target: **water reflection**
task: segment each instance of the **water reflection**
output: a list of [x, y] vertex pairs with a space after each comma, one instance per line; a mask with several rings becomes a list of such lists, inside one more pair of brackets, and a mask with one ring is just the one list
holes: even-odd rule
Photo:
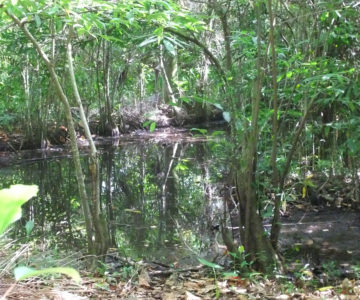
[[[187, 263], [197, 257], [193, 254], [208, 248], [212, 238], [210, 228], [216, 215], [217, 199], [214, 192], [215, 185], [220, 179], [224, 162], [219, 155], [223, 152], [219, 143], [209, 142], [173, 142], [165, 140], [158, 142], [144, 141], [122, 144], [117, 147], [109, 146], [101, 148], [100, 163], [101, 189], [101, 209], [106, 215], [111, 248], [117, 248], [121, 255], [137, 259], [143, 258], [168, 263]], [[34, 238], [42, 238], [48, 245], [66, 248], [85, 248], [86, 241], [84, 220], [81, 214], [73, 163], [66, 153], [53, 158], [38, 160], [0, 170], [1, 187], [7, 187], [11, 184], [19, 183], [39, 185], [39, 196], [25, 205], [23, 218], [11, 233], [15, 238], [25, 233], [24, 224], [29, 220], [35, 220]], [[87, 165], [87, 156], [83, 154], [82, 163]]]

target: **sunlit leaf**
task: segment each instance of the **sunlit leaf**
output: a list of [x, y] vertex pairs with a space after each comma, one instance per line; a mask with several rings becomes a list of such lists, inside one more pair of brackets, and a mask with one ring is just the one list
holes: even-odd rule
[[79, 282], [81, 281], [81, 278], [79, 274], [76, 270], [72, 268], [62, 267], [47, 268], [45, 269], [37, 270], [24, 266], [19, 267], [15, 268], [14, 273], [16, 280], [20, 281], [29, 278], [29, 277], [40, 276], [56, 274], [61, 274], [66, 275], [73, 279], [74, 281]]
[[283, 79], [284, 75], [282, 74], [283, 75], [279, 75], [277, 78], [277, 82], [279, 82]]
[[331, 290], [335, 287], [332, 286], [327, 286], [319, 288], [319, 291], [322, 292], [326, 291]]
[[241, 245], [240, 247], [239, 245], [238, 251], [240, 254], [244, 253], [245, 249], [243, 245]]
[[141, 43], [140, 43], [139, 47], [142, 47], [148, 45], [148, 44], [156, 42], [158, 38], [154, 36], [152, 36], [150, 37]]
[[213, 105], [217, 108], [221, 110], [223, 110], [223, 108], [221, 104], [219, 103], [213, 103]]
[[226, 122], [230, 123], [231, 120], [231, 116], [229, 112], [223, 112], [223, 117]]
[[201, 258], [198, 258], [199, 262], [204, 265], [214, 269], [223, 269], [223, 267], [217, 264], [213, 263]]
[[137, 214], [141, 214], [141, 211], [134, 209], [124, 209], [125, 212], [133, 213]]
[[161, 37], [162, 39], [163, 35], [163, 29], [164, 31], [163, 27], [157, 27], [159, 28], [155, 29], [153, 33], [158, 37]]
[[306, 196], [307, 189], [305, 185], [302, 189], [302, 198], [305, 198]]
[[221, 274], [226, 278], [231, 278], [236, 277], [239, 275], [235, 272], [225, 272]]
[[0, 190], [0, 234], [2, 234], [9, 225], [17, 220], [21, 217], [21, 205], [28, 201], [28, 200], [36, 195], [38, 191], [38, 187], [35, 185], [24, 185], [18, 184], [20, 185], [14, 185], [7, 189]]
[[180, 163], [179, 162], [175, 168], [175, 170], [184, 171], [188, 170], [188, 167], [184, 164]]
[[156, 128], [156, 122], [152, 122], [150, 125], [149, 131], [152, 132], [154, 132]]

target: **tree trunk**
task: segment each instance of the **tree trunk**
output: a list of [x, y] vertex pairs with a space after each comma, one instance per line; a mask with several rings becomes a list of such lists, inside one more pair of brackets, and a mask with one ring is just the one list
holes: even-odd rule
[[26, 37], [30, 40], [47, 67], [59, 98], [63, 105], [67, 122], [70, 139], [70, 144], [74, 162], [75, 170], [83, 213], [84, 214], [88, 243], [88, 249], [90, 254], [96, 254], [97, 251], [95, 247], [94, 238], [94, 232], [93, 230], [94, 226], [85, 186], [84, 175], [82, 170], [79, 152], [77, 144], [76, 135], [74, 124], [72, 117], [70, 105], [57, 76], [54, 66], [37, 41], [27, 28], [26, 23], [21, 21], [14, 15], [11, 12], [7, 11], [8, 15], [13, 21], [24, 33]]
[[104, 217], [101, 212], [100, 207], [100, 191], [99, 168], [98, 157], [96, 147], [92, 138], [80, 96], [78, 91], [73, 65], [71, 39], [73, 29], [71, 27], [70, 30], [67, 46], [67, 51], [68, 65], [71, 82], [77, 104], [78, 104], [81, 120], [84, 125], [85, 134], [88, 141], [89, 141], [90, 155], [90, 160], [89, 165], [91, 181], [91, 200], [90, 209], [92, 216], [95, 234], [96, 254], [98, 255], [102, 255], [106, 254], [108, 247], [108, 237], [107, 228], [104, 222]]
[[163, 99], [165, 103], [169, 103], [170, 101], [174, 103], [177, 103], [177, 99], [175, 97], [173, 89], [171, 84], [173, 72], [173, 66], [172, 59], [174, 59], [170, 57], [166, 57], [166, 61], [165, 62], [164, 51], [162, 45], [160, 45], [160, 67], [162, 72], [163, 80], [165, 84], [163, 84]]
[[22, 73], [24, 89], [26, 104], [26, 118], [27, 122], [26, 131], [26, 137], [30, 142], [33, 147], [34, 141], [34, 133], [32, 124], [31, 111], [30, 87], [29, 74], [29, 69], [28, 54], [26, 57], [26, 63], [22, 71]]
[[270, 161], [272, 172], [272, 183], [274, 191], [275, 197], [274, 213], [273, 222], [273, 226], [277, 228], [271, 231], [271, 242], [274, 249], [278, 249], [277, 248], [280, 230], [280, 212], [281, 200], [279, 186], [279, 174], [276, 162], [278, 145], [278, 118], [277, 83], [276, 53], [275, 47], [274, 28], [274, 15], [272, 9], [272, 0], [268, 0], [267, 3], [268, 7], [270, 27], [269, 38], [271, 49], [272, 54], [271, 61], [272, 83], [273, 93], [272, 105], [273, 109], [272, 130], [272, 149]]
[[112, 99], [110, 95], [110, 61], [111, 47], [108, 42], [104, 41], [103, 44], [103, 55], [104, 63], [103, 67], [104, 79], [103, 85], [104, 83], [105, 105], [105, 122], [103, 122], [103, 126], [104, 134], [108, 136], [119, 136], [119, 130], [112, 118], [112, 109], [113, 111]]
[[246, 175], [239, 171], [235, 178], [235, 183], [237, 192], [237, 196], [239, 200], [239, 220], [241, 231], [241, 241], [245, 248], [246, 258], [249, 263], [253, 263], [253, 267], [258, 270], [264, 272], [272, 272], [276, 267], [280, 267], [276, 253], [269, 240], [263, 228], [261, 219], [257, 211], [257, 196], [253, 186], [253, 182], [249, 174]]
[[[253, 93], [251, 103], [251, 124], [244, 123], [245, 132], [242, 141], [242, 152], [236, 159], [235, 182], [239, 203], [239, 216], [241, 240], [247, 254], [246, 259], [251, 262], [256, 269], [263, 272], [272, 272], [275, 268], [280, 266], [276, 253], [272, 245], [263, 228], [261, 219], [257, 212], [258, 202], [257, 195], [255, 190], [257, 161], [257, 151], [259, 136], [259, 130], [258, 125], [261, 96], [261, 91], [264, 77], [262, 52], [261, 45], [261, 32], [260, 1], [256, 1], [255, 7], [257, 22], [257, 58], [256, 62], [257, 76], [253, 86]], [[232, 138], [239, 139], [234, 133]], [[239, 140], [235, 140], [235, 145], [239, 144]]]

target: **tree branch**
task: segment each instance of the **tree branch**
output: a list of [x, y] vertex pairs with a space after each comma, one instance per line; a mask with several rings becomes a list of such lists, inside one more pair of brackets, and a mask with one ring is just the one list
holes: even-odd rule
[[172, 33], [185, 40], [191, 42], [196, 45], [203, 50], [204, 53], [211, 62], [214, 65], [224, 81], [226, 84], [226, 78], [225, 73], [219, 61], [218, 60], [210, 51], [205, 45], [195, 38], [192, 37], [182, 33], [172, 28], [164, 28], [164, 32], [165, 31]]

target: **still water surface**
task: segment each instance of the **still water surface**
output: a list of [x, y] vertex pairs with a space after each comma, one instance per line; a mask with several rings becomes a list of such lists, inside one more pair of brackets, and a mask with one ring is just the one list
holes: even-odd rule
[[[210, 248], [214, 241], [211, 225], [217, 222], [221, 201], [217, 195], [217, 185], [222, 179], [222, 175], [228, 167], [222, 142], [195, 138], [186, 133], [173, 135], [164, 133], [149, 139], [129, 138], [114, 145], [110, 144], [99, 146], [100, 159], [101, 207], [106, 216], [112, 248], [121, 255], [137, 259], [144, 259], [166, 263], [189, 264]], [[50, 247], [57, 247], [65, 249], [86, 249], [85, 223], [81, 211], [74, 170], [74, 165], [67, 149], [59, 149], [45, 152], [24, 152], [19, 163], [5, 168], [0, 169], [0, 187], [3, 188], [16, 183], [39, 185], [39, 195], [25, 205], [22, 219], [17, 225], [13, 235], [20, 236], [25, 233], [24, 225], [29, 219], [35, 222], [32, 238], [44, 237]], [[86, 147], [82, 151], [82, 162], [88, 179]], [[90, 181], [86, 182], [90, 190]]]

